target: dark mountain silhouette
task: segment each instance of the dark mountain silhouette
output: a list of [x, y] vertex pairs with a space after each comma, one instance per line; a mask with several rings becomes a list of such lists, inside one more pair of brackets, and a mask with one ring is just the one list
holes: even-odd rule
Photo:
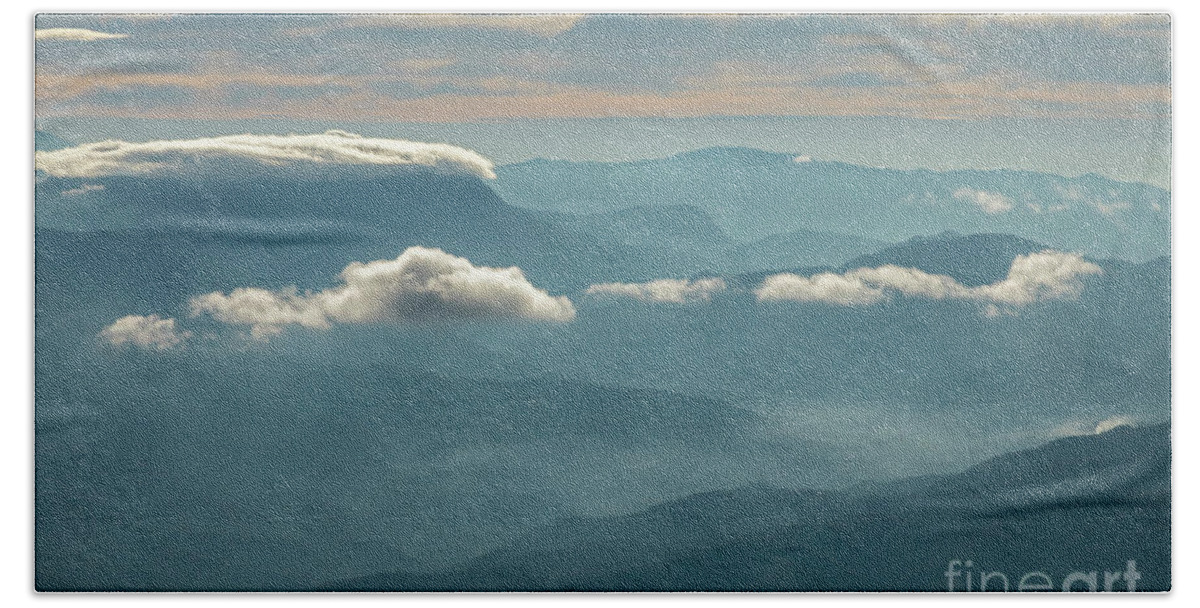
[[[997, 457], [959, 473], [858, 486], [844, 491], [787, 491], [759, 487], [699, 494], [624, 516], [568, 520], [536, 531], [502, 549], [483, 555], [458, 569], [436, 574], [387, 573], [334, 583], [330, 588], [366, 590], [511, 590], [602, 591], [633, 590], [688, 591], [778, 590], [783, 591], [938, 591], [947, 589], [946, 570], [951, 560], [972, 561], [977, 587], [979, 572], [1004, 572], [1013, 590], [1024, 572], [1045, 571], [1058, 586], [1071, 571], [1123, 571], [1131, 559], [1141, 574], [1136, 589], [1162, 591], [1170, 588], [1170, 432], [1166, 423], [1144, 428], [1120, 427], [1099, 435], [1064, 438], [1037, 448]], [[966, 585], [960, 574], [957, 590]]]

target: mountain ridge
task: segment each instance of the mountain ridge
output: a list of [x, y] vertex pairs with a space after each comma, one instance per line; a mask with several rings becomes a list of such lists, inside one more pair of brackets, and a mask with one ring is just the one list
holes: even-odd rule
[[494, 187], [509, 204], [537, 209], [577, 212], [596, 212], [638, 206], [692, 204], [706, 209], [733, 238], [747, 241], [794, 230], [843, 233], [886, 242], [899, 242], [914, 236], [952, 230], [963, 233], [1001, 232], [1046, 242], [1057, 248], [1085, 251], [1094, 255], [1143, 260], [1170, 252], [1170, 192], [1139, 182], [1122, 182], [1092, 175], [1069, 177], [1023, 170], [967, 170], [889, 169], [827, 161], [811, 160], [746, 148], [708, 148], [656, 159], [622, 162], [527, 161], [498, 167]]
[[[1044, 569], [1062, 577], [1071, 566], [1086, 569], [1100, 563], [1123, 567], [1127, 558], [1137, 559], [1145, 573], [1140, 590], [1169, 589], [1169, 535], [1140, 540], [1120, 530], [1140, 517], [1150, 521], [1170, 514], [1169, 425], [1162, 423], [1136, 429], [1122, 427], [1097, 435], [1059, 439], [1033, 448], [1005, 454], [957, 473], [884, 482], [847, 491], [799, 491], [756, 487], [694, 494], [625, 516], [560, 522], [472, 561], [454, 572], [408, 576], [398, 572], [335, 582], [330, 588], [366, 590], [508, 590], [605, 591], [628, 590], [692, 591], [775, 590], [785, 591], [944, 590], [946, 582], [937, 566], [953, 559], [972, 559], [982, 567]], [[1061, 470], [1061, 464], [1079, 456], [1079, 445], [1108, 459], [1072, 472], [1073, 478], [1085, 479], [1127, 463], [1147, 476], [1132, 483], [1146, 491], [1128, 493], [1124, 502], [1082, 503], [1070, 494], [1061, 495], [1024, 515], [1025, 533], [1014, 527], [999, 544], [973, 542], [970, 535], [987, 529], [993, 501], [1004, 496], [1005, 486], [977, 485], [972, 477], [989, 468], [1001, 470], [1002, 478], [1023, 487], [1049, 483], [1043, 472]], [[1062, 522], [1062, 508], [1087, 524], [1072, 529], [1084, 535], [1044, 539], [1039, 536]], [[868, 563], [872, 555], [889, 559], [883, 569], [838, 571], [838, 563]], [[902, 539], [919, 539], [928, 544], [891, 544]], [[791, 564], [793, 569], [779, 569], [780, 560]], [[895, 490], [910, 486], [907, 495]], [[828, 544], [838, 538], [846, 545]], [[1034, 558], [1022, 563], [1023, 554]]]

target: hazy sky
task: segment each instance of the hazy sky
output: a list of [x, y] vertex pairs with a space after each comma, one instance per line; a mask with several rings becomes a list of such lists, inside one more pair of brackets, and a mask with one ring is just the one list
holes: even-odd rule
[[1168, 184], [1170, 140], [1170, 21], [1164, 15], [987, 16], [950, 15], [708, 16], [215, 15], [140, 18], [45, 14], [38, 19], [36, 86], [38, 126], [73, 141], [113, 138], [133, 140], [246, 132], [281, 133], [338, 127], [369, 134], [447, 141], [477, 150], [502, 163], [537, 157], [608, 160], [651, 157], [711, 145], [739, 145], [891, 167], [1036, 169], [1072, 175], [1089, 172], [1164, 185]]

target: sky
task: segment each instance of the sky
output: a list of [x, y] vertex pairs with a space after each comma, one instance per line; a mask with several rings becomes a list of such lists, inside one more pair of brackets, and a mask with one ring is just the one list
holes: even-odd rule
[[502, 164], [540, 157], [579, 160], [626, 160], [661, 156], [712, 145], [742, 145], [833, 160], [900, 168], [1013, 168], [1076, 175], [1092, 172], [1119, 179], [1169, 186], [1171, 135], [1170, 17], [1163, 15], [657, 15], [223, 15], [178, 16], [40, 15], [36, 21], [36, 126], [77, 143], [113, 138], [127, 141], [247, 133], [319, 132], [336, 127], [368, 135], [445, 142], [473, 149]]

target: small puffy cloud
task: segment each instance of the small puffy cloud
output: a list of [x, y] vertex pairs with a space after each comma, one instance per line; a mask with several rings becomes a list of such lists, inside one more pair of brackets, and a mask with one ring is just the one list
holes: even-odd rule
[[258, 288], [238, 288], [227, 294], [216, 292], [195, 297], [191, 301], [192, 316], [208, 314], [222, 323], [250, 326], [252, 334], [256, 339], [266, 339], [291, 325], [323, 330], [335, 323], [423, 322], [451, 320], [487, 320], [518, 319], [567, 323], [575, 317], [574, 305], [565, 296], [554, 297], [532, 285], [518, 267], [494, 268], [475, 266], [469, 260], [434, 249], [412, 246], [394, 260], [350, 263], [340, 274], [342, 285], [324, 291], [301, 293], [294, 288], [275, 291]]
[[1082, 420], [1069, 421], [1054, 429], [1051, 434], [1058, 437], [1069, 437], [1093, 435], [1099, 435], [1120, 427], [1137, 427], [1136, 420], [1128, 415], [1115, 415], [1094, 424], [1090, 421]]
[[157, 315], [142, 316], [130, 315], [121, 318], [100, 332], [99, 336], [118, 348], [127, 344], [148, 350], [166, 351], [177, 347], [193, 335], [188, 331], [177, 331], [174, 318], [161, 318]]
[[1015, 258], [1005, 279], [999, 282], [969, 289], [970, 298], [1020, 307], [1037, 301], [1069, 300], [1078, 298], [1084, 288], [1082, 277], [1103, 274], [1099, 266], [1084, 259], [1078, 254], [1047, 250], [1027, 255], [1020, 255]]
[[972, 189], [964, 187], [953, 192], [954, 199], [956, 199], [974, 204], [987, 214], [991, 215], [1003, 213], [1010, 211], [1013, 207], [1012, 201], [1000, 193]]
[[889, 293], [897, 293], [910, 297], [938, 300], [949, 299], [982, 302], [989, 317], [1000, 316], [1003, 307], [1018, 308], [1039, 301], [1077, 299], [1084, 287], [1082, 277], [1102, 273], [1101, 268], [1076, 254], [1048, 250], [1027, 255], [1019, 255], [1014, 259], [1004, 280], [988, 285], [968, 288], [949, 276], [932, 274], [917, 269], [888, 265], [875, 268], [861, 268], [842, 273], [823, 273], [807, 277], [784, 273], [767, 277], [755, 292], [759, 301], [784, 301], [817, 302], [845, 306], [863, 306], [877, 303], [886, 299]]
[[713, 294], [727, 289], [725, 281], [720, 278], [706, 278], [693, 281], [682, 279], [660, 279], [642, 283], [609, 283], [592, 285], [586, 290], [587, 294], [631, 297], [644, 301], [674, 303], [684, 303], [710, 300]]
[[435, 144], [393, 139], [371, 138], [336, 130], [319, 134], [297, 135], [260, 135], [248, 134], [184, 140], [166, 140], [135, 142], [112, 140], [35, 153], [35, 168], [52, 176], [90, 178], [114, 175], [146, 174], [179, 170], [187, 164], [209, 159], [232, 159], [256, 162], [264, 166], [285, 166], [303, 163], [330, 166], [423, 166], [450, 173], [468, 174], [483, 178], [495, 178], [493, 162], [475, 152], [447, 144]]
[[802, 155], [792, 158], [793, 162], [800, 164], [812, 162], [811, 156], [807, 155]]
[[101, 32], [82, 28], [47, 28], [35, 30], [35, 40], [89, 41], [128, 38], [127, 34]]
[[1098, 423], [1094, 430], [1094, 434], [1098, 435], [1109, 431], [1119, 427], [1136, 427], [1136, 422], [1132, 417], [1121, 415], [1117, 415], [1108, 418]]

